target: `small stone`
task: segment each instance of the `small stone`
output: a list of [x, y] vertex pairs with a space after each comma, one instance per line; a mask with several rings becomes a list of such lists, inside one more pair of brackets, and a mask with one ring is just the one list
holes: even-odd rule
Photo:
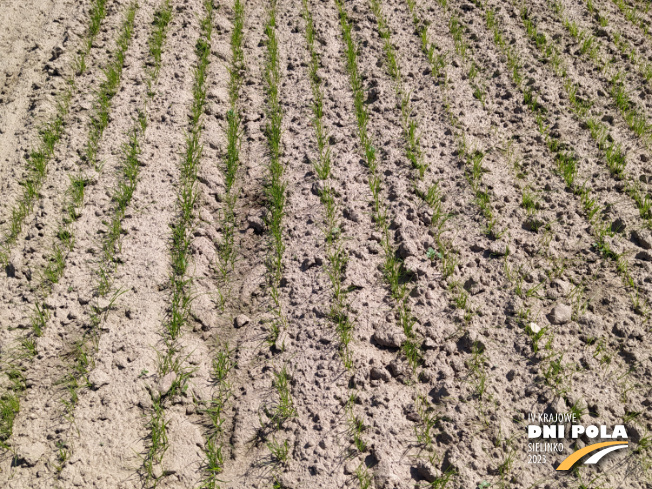
[[382, 489], [394, 487], [394, 484], [398, 483], [400, 480], [394, 472], [389, 460], [382, 460], [374, 467], [374, 479], [375, 485], [378, 489]]
[[94, 390], [97, 390], [103, 386], [110, 384], [110, 378], [103, 370], [96, 369], [88, 376], [88, 380]]
[[344, 469], [344, 474], [346, 475], [350, 475], [355, 474], [358, 467], [359, 467], [360, 463], [357, 459], [353, 459], [355, 460], [350, 460], [345, 464]]
[[646, 250], [652, 249], [652, 233], [646, 230], [632, 230], [632, 237], [638, 246]]
[[48, 447], [42, 443], [38, 442], [22, 448], [21, 448], [19, 452], [22, 459], [27, 466], [34, 466], [45, 453]]
[[168, 393], [172, 387], [176, 379], [176, 372], [170, 372], [161, 378], [158, 384], [157, 388], [160, 395], [162, 396]]
[[351, 207], [348, 207], [344, 209], [343, 214], [345, 218], [349, 220], [358, 223], [361, 221], [360, 213]]
[[622, 233], [625, 229], [626, 225], [625, 221], [621, 218], [617, 218], [612, 222], [611, 227], [612, 232], [618, 233]]
[[504, 256], [509, 253], [509, 249], [506, 243], [502, 241], [495, 241], [490, 244], [489, 249], [492, 255], [499, 256]]
[[635, 256], [636, 259], [644, 261], [652, 261], [652, 255], [649, 251], [645, 250], [638, 252]]
[[399, 361], [397, 360], [393, 360], [387, 367], [387, 368], [393, 377], [399, 377], [405, 374], [406, 373], [406, 369], [404, 365]]
[[399, 256], [404, 259], [409, 257], [418, 256], [418, 246], [412, 239], [406, 239], [401, 242], [398, 251]]
[[413, 256], [410, 256], [404, 260], [403, 264], [403, 268], [409, 273], [415, 275], [422, 276], [426, 274], [427, 272], [426, 268], [423, 266], [421, 261], [417, 257]]
[[470, 278], [465, 281], [463, 288], [472, 295], [476, 295], [480, 293], [484, 292], [485, 288], [480, 284], [480, 282], [473, 278]]
[[164, 476], [164, 471], [161, 465], [157, 464], [153, 466], [152, 471], [152, 475], [155, 481], [156, 480], [157, 480]]
[[390, 379], [390, 377], [387, 371], [387, 370], [376, 367], [372, 367], [370, 371], [370, 379], [373, 380], [381, 380], [387, 383]]
[[641, 154], [640, 156], [640, 160], [645, 163], [649, 161], [649, 157], [645, 154]]
[[250, 318], [243, 314], [239, 314], [234, 320], [234, 327], [237, 328], [241, 328], [245, 326], [250, 323]]
[[549, 321], [553, 324], [559, 325], [568, 323], [571, 319], [572, 315], [572, 308], [565, 304], [559, 304], [553, 308], [551, 312], [548, 316]]
[[406, 335], [401, 332], [395, 332], [393, 333], [386, 330], [383, 330], [374, 332], [373, 336], [373, 340], [377, 343], [382, 346], [394, 348], [400, 348], [404, 343], [407, 339]]
[[261, 217], [254, 215], [248, 217], [248, 228], [252, 228], [255, 232], [259, 234], [263, 232], [265, 228], [265, 225], [263, 220]]
[[439, 471], [435, 468], [429, 463], [423, 460], [419, 460], [417, 463], [416, 470], [419, 476], [423, 479], [430, 483], [431, 483], [438, 479], [439, 475], [440, 475]]
[[323, 193], [325, 189], [324, 183], [322, 181], [318, 180], [318, 181], [314, 182], [311, 188], [311, 192], [315, 195], [320, 197]]
[[531, 322], [529, 325], [530, 331], [534, 334], [538, 334], [541, 330], [542, 329], [537, 323]]

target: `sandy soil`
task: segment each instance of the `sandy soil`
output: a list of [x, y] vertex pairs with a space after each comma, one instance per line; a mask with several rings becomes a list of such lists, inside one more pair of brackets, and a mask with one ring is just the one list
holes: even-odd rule
[[[419, 356], [416, 366], [406, 358], [399, 307], [382, 272], [385, 258], [359, 135], [337, 3], [332, 0], [307, 1], [314, 23], [332, 169], [330, 179], [345, 266], [342, 281], [352, 325], [351, 368], [346, 368], [331, 314], [333, 295], [322, 186], [313, 164], [318, 160], [303, 2], [280, 0], [276, 4], [285, 196], [282, 272], [278, 299], [285, 324], [275, 336], [276, 307], [270, 284], [271, 239], [268, 227], [268, 94], [265, 83], [268, 1], [244, 1], [244, 71], [238, 97], [240, 166], [233, 185], [236, 262], [225, 274], [219, 267], [228, 209], [225, 171], [232, 34], [236, 24], [233, 1], [215, 2], [207, 81], [188, 270], [189, 316], [174, 347], [179, 351], [175, 374], [161, 375], [161, 362], [171, 346], [165, 331], [171, 308], [171, 235], [180, 213], [178, 196], [196, 74], [196, 48], [206, 4], [201, 0], [173, 0], [158, 79], [148, 87], [150, 36], [161, 0], [140, 0], [120, 81], [99, 146], [100, 167], [88, 168], [83, 159], [96, 100], [130, 1], [107, 0], [107, 13], [71, 99], [69, 116], [40, 194], [5, 262], [0, 287], [0, 403], [0, 483], [7, 488], [359, 488], [650, 488], [652, 405], [649, 305], [652, 299], [652, 218], [640, 213], [626, 186], [634, 184], [650, 198], [650, 133], [635, 135], [610, 96], [612, 79], [582, 53], [548, 0], [526, 0], [529, 17], [556, 48], [580, 97], [593, 101], [588, 113], [607, 125], [610, 136], [627, 153], [624, 178], [612, 176], [586, 122], [573, 111], [563, 80], [528, 37], [519, 6], [493, 0], [485, 2], [380, 0], [428, 168], [421, 179], [409, 163], [396, 80], [391, 77], [377, 20], [367, 0], [346, 0], [369, 117], [367, 130], [379, 157], [380, 198], [386, 207], [392, 251], [400, 258]], [[6, 228], [27, 174], [25, 157], [38, 140], [38, 129], [51, 118], [89, 24], [90, 0], [0, 1], [0, 226]], [[651, 39], [609, 0], [594, 0], [592, 6], [609, 20], [604, 27], [583, 1], [562, 0], [565, 16], [600, 40], [600, 51], [622, 73], [633, 105], [651, 118], [650, 85], [639, 69], [650, 57]], [[545, 463], [532, 463], [527, 436], [528, 415], [575, 413], [583, 425], [625, 425], [629, 447], [565, 473], [554, 470], [572, 451], [606, 439], [563, 439], [563, 453], [548, 453]], [[98, 293], [102, 244], [116, 207], [113, 195], [122, 182], [123, 149], [139, 112], [148, 122], [141, 136], [137, 185], [125, 214], [107, 296]], [[580, 195], [568, 187], [522, 93], [532, 90], [547, 111], [550, 133], [578, 158], [576, 181], [589, 188], [610, 231], [605, 239], [613, 253], [604, 253]], [[44, 272], [65, 221], [69, 182], [80, 170], [87, 180], [81, 214], [69, 227], [75, 238], [58, 283], [43, 288]], [[459, 145], [463, 137], [467, 147], [483, 153], [480, 183], [496, 219], [490, 234]], [[523, 82], [515, 85], [509, 64], [485, 23], [488, 9], [493, 9], [510, 48], [518, 54]], [[414, 13], [443, 60], [447, 83], [434, 75], [413, 23]], [[449, 216], [439, 234], [433, 225], [433, 212], [417, 192], [436, 184], [440, 188], [442, 210]], [[281, 372], [287, 372], [293, 414], [276, 426], [268, 414], [282, 402], [278, 385]], [[159, 399], [166, 436], [150, 475], [146, 471]], [[208, 485], [207, 454], [215, 439], [222, 449], [218, 482]], [[48, 314], [41, 337], [31, 329], [36, 305]], [[637, 61], [621, 53], [613, 41], [617, 32], [635, 49]], [[457, 258], [450, 277], [445, 274], [440, 242]], [[216, 359], [227, 358], [231, 367], [222, 383], [216, 381]], [[12, 395], [20, 401], [9, 423], [7, 402]], [[223, 405], [218, 431], [210, 408]], [[625, 3], [649, 19], [642, 2]], [[452, 24], [461, 26], [461, 38], [454, 37]], [[469, 49], [460, 55], [459, 38]], [[288, 448], [281, 458], [273, 447]]]

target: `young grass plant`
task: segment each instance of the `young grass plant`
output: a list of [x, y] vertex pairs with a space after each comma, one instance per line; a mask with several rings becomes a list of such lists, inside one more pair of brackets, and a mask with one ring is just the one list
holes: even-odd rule
[[265, 128], [265, 133], [267, 140], [269, 161], [267, 179], [265, 189], [267, 210], [266, 222], [270, 240], [269, 243], [270, 253], [267, 259], [268, 271], [268, 281], [270, 292], [273, 302], [273, 311], [276, 317], [271, 329], [270, 344], [275, 342], [282, 328], [286, 327], [286, 322], [282, 308], [279, 288], [283, 270], [283, 257], [285, 249], [283, 238], [283, 218], [285, 214], [286, 192], [286, 184], [283, 179], [284, 171], [282, 140], [282, 124], [283, 114], [280, 98], [280, 68], [278, 39], [276, 33], [276, 0], [271, 0], [268, 9], [268, 19], [265, 26], [266, 44], [266, 57], [264, 71], [267, 111], [267, 124]]
[[[587, 54], [597, 67], [611, 79], [611, 86], [609, 93], [616, 106], [621, 113], [629, 129], [641, 139], [645, 145], [649, 147], [650, 137], [652, 133], [652, 125], [649, 124], [645, 115], [630, 98], [624, 86], [625, 75], [623, 71], [612, 72], [611, 67], [612, 61], [601, 57], [600, 53], [601, 43], [585, 31], [581, 31], [574, 27], [574, 22], [570, 22], [565, 16], [563, 7], [552, 8], [559, 20], [573, 38], [580, 43], [580, 54]], [[528, 22], [528, 10], [524, 7], [521, 11], [521, 18]]]

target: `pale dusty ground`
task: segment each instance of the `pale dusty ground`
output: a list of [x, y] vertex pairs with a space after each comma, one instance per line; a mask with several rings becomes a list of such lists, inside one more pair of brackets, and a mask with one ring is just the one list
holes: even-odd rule
[[[285, 488], [361, 487], [354, 470], [367, 466], [375, 488], [428, 487], [428, 479], [454, 469], [448, 488], [499, 487], [528, 488], [650, 488], [650, 450], [642, 448], [652, 426], [650, 324], [634, 307], [613, 262], [600, 256], [579, 198], [566, 189], [556, 165], [492, 41], [479, 6], [456, 0], [447, 13], [435, 2], [416, 1], [420, 14], [429, 22], [428, 35], [447, 55], [452, 107], [473, 146], [485, 152], [483, 179], [503, 234], [497, 241], [487, 237], [444, 107], [444, 87], [432, 78], [405, 0], [382, 1], [420, 132], [427, 168], [425, 183], [439, 182], [445, 211], [452, 214], [444, 234], [460, 255], [453, 278], [468, 291], [472, 318], [465, 321], [441, 272], [440, 261], [427, 259], [427, 249], [436, 247], [426, 208], [414, 192], [394, 86], [383, 65], [383, 47], [366, 0], [347, 1], [368, 98], [369, 129], [378, 150], [384, 197], [392, 223], [392, 239], [415, 269], [407, 280], [424, 362], [413, 371], [399, 348], [379, 345], [375, 334], [402, 331], [379, 267], [384, 260], [371, 214], [367, 169], [362, 163], [336, 3], [325, 0], [309, 2], [315, 21], [333, 163], [332, 177], [348, 261], [345, 276], [355, 326], [352, 370], [344, 368], [338, 350], [338, 338], [327, 316], [332, 298], [323, 236], [324, 211], [314, 187], [316, 148], [301, 1], [279, 0], [277, 8], [282, 80], [284, 176], [288, 189], [281, 302], [288, 322], [283, 348], [266, 343], [272, 302], [266, 285], [268, 234], [253, 229], [250, 217], [264, 212], [267, 155], [264, 82], [266, 2], [254, 0], [245, 2], [245, 80], [240, 93], [243, 128], [236, 212], [238, 260], [226, 283], [214, 271], [223, 215], [225, 121], [233, 3], [216, 2], [199, 190], [192, 247], [192, 320], [180, 339], [191, 375], [187, 392], [166, 406], [169, 445], [160, 467], [158, 488], [201, 487], [208, 420], [202, 408], [216, 393], [210, 372], [217, 349], [228, 343], [236, 365], [228, 377], [231, 388], [225, 417], [223, 489], [270, 488], [276, 479]], [[142, 457], [150, 443], [147, 424], [152, 408], [149, 390], [158, 386], [157, 353], [165, 349], [162, 332], [169, 306], [169, 243], [191, 100], [195, 47], [204, 6], [200, 0], [175, 0], [156, 93], [147, 108], [149, 124], [142, 142], [140, 181], [126, 217], [113, 287], [123, 291], [102, 325], [90, 375], [70, 416], [61, 404], [68, 394], [60, 381], [71, 373], [70, 351], [89, 326], [100, 235], [112, 212], [111, 191], [118, 183], [121, 147], [147, 89], [144, 79], [148, 32], [159, 0], [141, 0], [121, 83], [100, 148], [102, 172], [93, 172], [64, 276], [45, 300], [51, 314], [34, 359], [22, 361], [27, 384], [0, 467], [3, 488], [135, 488], [152, 484], [143, 478]], [[0, 27], [0, 221], [4, 227], [21, 188], [26, 153], [49, 115], [87, 24], [88, 0], [1, 1]], [[64, 193], [86, 141], [90, 110], [128, 1], [107, 1], [108, 15], [88, 59], [89, 71], [79, 79], [68, 122], [39, 199], [12, 251], [0, 288], [0, 354], [3, 358], [1, 390], [9, 389], [6, 362], [29, 331], [30, 317], [38, 293], [34, 288], [61, 219]], [[570, 112], [561, 81], [542, 63], [511, 4], [490, 0], [520, 56], [530, 86], [538, 92], [559, 134], [579, 155], [578, 179], [591, 185], [607, 219], [626, 223], [613, 239], [645, 301], [652, 301], [651, 233], [621, 184], [610, 175], [590, 134]], [[577, 473], [562, 474], [553, 470], [563, 457], [555, 454], [547, 464], [528, 464], [525, 415], [569, 411], [574, 404], [583, 408], [585, 424], [627, 425], [631, 448], [606, 457], [597, 467], [582, 466]], [[526, 1], [541, 30], [558, 41], [571, 76], [596, 103], [595, 112], [609, 116], [611, 134], [628, 151], [627, 171], [647, 192], [650, 150], [630, 130], [607, 94], [611, 83], [584, 58], [545, 0]], [[289, 440], [288, 462], [275, 466], [261, 434], [261, 412], [276, 401], [272, 373], [287, 367], [296, 416], [266, 440]], [[475, 99], [465, 64], [456, 54], [447, 19], [452, 10], [466, 27], [465, 37], [482, 69], [479, 81], [486, 90], [486, 105]], [[593, 3], [610, 18], [606, 32], [620, 31], [647, 58], [651, 41], [607, 0]], [[437, 419], [430, 452], [419, 444], [414, 433], [423, 422], [414, 402], [420, 394], [427, 398]], [[354, 451], [345, 404], [352, 392], [358, 395], [352, 411], [364, 422], [365, 452]], [[632, 99], [651, 118], [650, 85], [633, 72], [627, 80]], [[549, 230], [530, 231], [521, 201], [526, 188], [538, 199], [537, 219], [549, 224]], [[535, 353], [517, 314], [529, 309], [533, 321], [546, 330]], [[584, 28], [598, 29], [582, 2], [563, 0], [567, 13]], [[560, 355], [563, 368], [557, 386], [546, 382], [546, 374]], [[571, 307], [573, 315], [555, 321], [552, 312], [559, 305]], [[523, 294], [519, 294], [507, 271], [521, 270]], [[507, 141], [522, 167], [517, 170], [506, 155]], [[250, 320], [243, 328], [234, 328], [234, 319], [244, 313]], [[626, 70], [631, 62], [618, 54], [615, 65]], [[58, 458], [62, 446], [69, 456], [62, 465]], [[227, 296], [220, 308], [219, 291]]]

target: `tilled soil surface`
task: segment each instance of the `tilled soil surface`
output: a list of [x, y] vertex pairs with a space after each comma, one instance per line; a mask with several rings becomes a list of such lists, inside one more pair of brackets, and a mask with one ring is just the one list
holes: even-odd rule
[[[652, 60], [649, 3], [637, 0], [528, 0], [515, 4], [493, 0], [228, 0], [0, 0], [0, 173], [3, 270], [0, 289], [0, 485], [9, 488], [428, 488], [652, 488], [652, 356], [649, 349], [652, 294], [652, 123]], [[43, 181], [15, 234], [10, 229], [33, 176], [28, 165], [73, 78], [61, 136], [54, 146]], [[136, 10], [115, 90], [111, 91], [94, 161], [88, 158], [89, 142], [130, 8]], [[584, 457], [568, 472], [555, 469], [572, 452], [605, 440], [622, 424], [628, 445], [589, 465]], [[274, 79], [281, 108], [282, 200], [275, 198], [271, 176]], [[528, 424], [564, 424], [566, 433], [558, 439], [528, 438]], [[87, 51], [84, 71], [77, 65], [97, 5], [104, 9], [99, 30]], [[128, 201], [120, 208], [130, 146], [138, 160]], [[571, 438], [571, 424], [605, 426], [606, 433]], [[165, 15], [169, 11], [157, 62], [155, 32]], [[356, 64], [364, 98], [356, 96], [351, 62]], [[282, 208], [280, 237], [271, 227], [279, 201]], [[542, 422], [543, 416], [574, 416], [574, 422]], [[188, 238], [181, 253], [175, 239], [184, 224]], [[416, 169], [409, 150], [416, 147], [423, 171]], [[611, 164], [615, 150], [624, 157], [618, 169]], [[278, 78], [270, 75], [271, 57], [278, 61]], [[205, 72], [198, 57], [208, 43]], [[347, 25], [355, 50], [346, 51]], [[230, 175], [229, 157], [235, 153], [238, 164]], [[118, 240], [107, 246], [115, 223]], [[76, 187], [83, 191], [73, 211]], [[326, 175], [318, 165], [331, 162]]]

